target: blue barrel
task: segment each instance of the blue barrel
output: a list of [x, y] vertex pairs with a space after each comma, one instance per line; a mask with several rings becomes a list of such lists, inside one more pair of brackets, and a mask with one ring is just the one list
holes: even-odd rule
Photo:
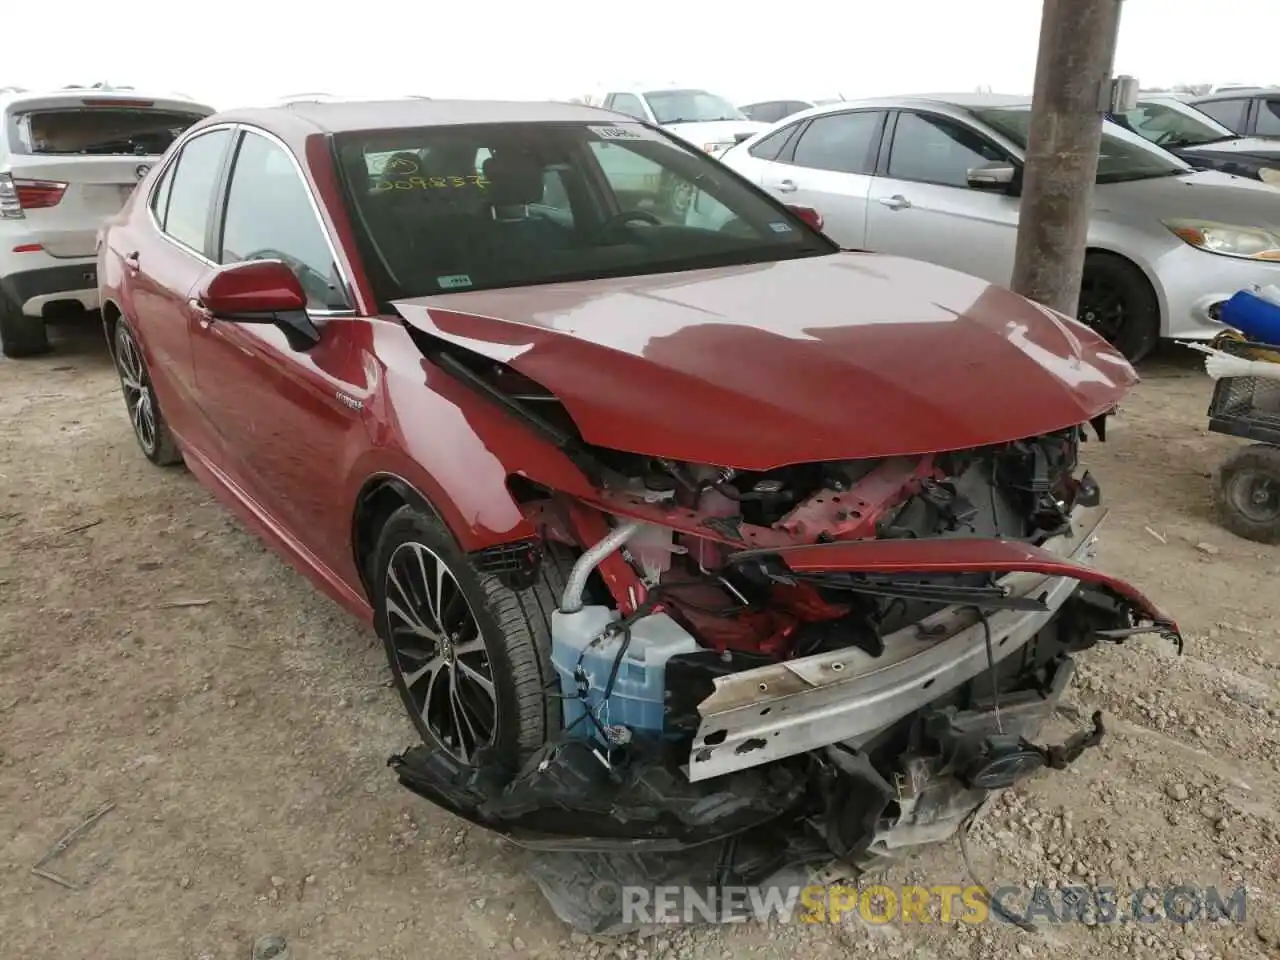
[[1235, 294], [1222, 305], [1220, 316], [1223, 322], [1238, 330], [1248, 338], [1255, 341], [1268, 344], [1280, 344], [1280, 306], [1246, 289]]

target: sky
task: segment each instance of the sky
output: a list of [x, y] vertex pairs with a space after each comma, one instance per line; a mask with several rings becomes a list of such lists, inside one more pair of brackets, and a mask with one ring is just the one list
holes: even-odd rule
[[[356, 97], [414, 94], [436, 97], [531, 99], [578, 97], [619, 87], [684, 86], [711, 89], [741, 104], [756, 99], [967, 91], [989, 86], [996, 93], [1028, 94], [1032, 89], [1041, 5], [1039, 0], [784, 0], [642, 0], [455, 3], [287, 3], [283, 0], [228, 0], [186, 9], [170, 0], [133, 0], [124, 6], [91, 0], [62, 0], [58, 16], [75, 27], [56, 33], [26, 31], [0, 56], [0, 84], [37, 89], [102, 81], [154, 92], [178, 91], [219, 108], [265, 103], [293, 93], [320, 92]], [[1280, 68], [1272, 67], [1280, 24], [1280, 0], [1126, 0], [1115, 72], [1136, 76], [1145, 88], [1181, 83], [1280, 83]]]

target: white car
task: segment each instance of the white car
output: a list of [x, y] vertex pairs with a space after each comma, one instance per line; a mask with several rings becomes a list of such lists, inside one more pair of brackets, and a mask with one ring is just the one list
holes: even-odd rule
[[660, 126], [714, 156], [719, 154], [736, 144], [768, 128], [769, 124], [751, 120], [725, 98], [701, 89], [654, 89], [611, 92], [604, 96], [600, 106]]
[[96, 254], [98, 229], [105, 218], [118, 212], [137, 184], [180, 133], [215, 109], [179, 96], [151, 97], [133, 91], [98, 87], [39, 92], [10, 90], [0, 94], [0, 349], [8, 357], [32, 356], [49, 349], [45, 321], [98, 308]]
[[[824, 221], [824, 232], [841, 245], [932, 262], [1006, 287], [1011, 283], [1030, 108], [1026, 98], [966, 93], [850, 101], [805, 111], [725, 153], [720, 160], [785, 203], [816, 209]], [[1208, 170], [1198, 172], [1175, 155], [1112, 123], [1105, 122], [1077, 316], [1136, 362], [1162, 338], [1210, 339], [1226, 328], [1219, 320], [1222, 303], [1249, 285], [1280, 284], [1280, 191], [1259, 181]]]

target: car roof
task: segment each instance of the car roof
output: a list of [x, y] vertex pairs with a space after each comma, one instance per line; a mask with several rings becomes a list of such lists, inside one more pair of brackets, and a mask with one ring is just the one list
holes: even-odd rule
[[393, 100], [300, 100], [272, 107], [228, 111], [211, 118], [212, 122], [247, 122], [273, 129], [278, 126], [295, 128], [300, 120], [320, 134], [468, 124], [561, 122], [576, 123], [616, 123], [622, 115], [614, 111], [578, 104], [549, 101], [439, 100], [407, 97]]
[[1205, 102], [1217, 100], [1225, 100], [1238, 99], [1263, 94], [1280, 93], [1280, 87], [1235, 87], [1216, 91], [1212, 93], [1194, 98], [1191, 103]]
[[963, 110], [1000, 107], [1029, 108], [1031, 104], [1031, 97], [1014, 95], [965, 93], [924, 93], [907, 95], [841, 100], [821, 104], [784, 119], [790, 123], [800, 118], [814, 117], [858, 108], [909, 109], [925, 109], [942, 106]]
[[27, 102], [47, 102], [54, 99], [83, 100], [152, 101], [167, 103], [184, 102], [210, 111], [213, 107], [181, 93], [134, 89], [130, 87], [70, 86], [65, 88], [26, 89], [18, 87], [0, 87], [0, 103], [6, 106], [12, 105], [19, 106]]

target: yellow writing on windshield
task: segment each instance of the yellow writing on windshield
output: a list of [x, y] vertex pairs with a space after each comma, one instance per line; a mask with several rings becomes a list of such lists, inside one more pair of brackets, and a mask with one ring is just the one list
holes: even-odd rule
[[481, 175], [472, 175], [468, 176], [438, 176], [428, 177], [416, 176], [394, 179], [380, 179], [373, 186], [374, 192], [385, 192], [393, 190], [456, 189], [471, 186], [486, 190], [490, 182]]

